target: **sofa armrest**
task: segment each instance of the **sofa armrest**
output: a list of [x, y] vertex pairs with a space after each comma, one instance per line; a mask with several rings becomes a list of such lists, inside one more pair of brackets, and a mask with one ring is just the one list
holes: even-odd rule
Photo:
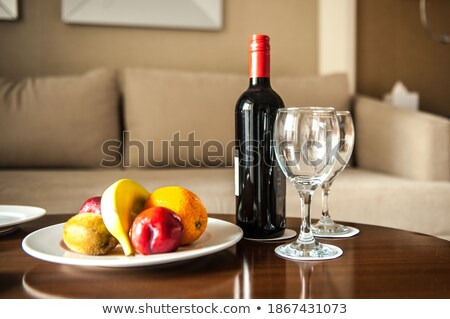
[[450, 180], [450, 121], [446, 118], [419, 111], [403, 110], [378, 100], [358, 95], [355, 102], [355, 117], [356, 139], [355, 149], [357, 165], [364, 168], [412, 179], [427, 180]]

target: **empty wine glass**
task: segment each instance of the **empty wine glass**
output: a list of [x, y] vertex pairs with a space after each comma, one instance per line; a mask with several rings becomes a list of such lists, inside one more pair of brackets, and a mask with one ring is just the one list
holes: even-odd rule
[[337, 149], [336, 158], [330, 176], [321, 184], [322, 192], [322, 214], [318, 222], [314, 224], [312, 230], [314, 235], [318, 237], [349, 237], [355, 235], [360, 231], [356, 228], [335, 223], [332, 219], [329, 210], [329, 199], [330, 189], [334, 180], [345, 168], [348, 164], [354, 147], [354, 128], [351, 113], [348, 111], [336, 111], [336, 115], [339, 125], [340, 137]]
[[333, 108], [311, 107], [300, 107], [279, 109], [275, 120], [274, 135], [275, 154], [282, 170], [290, 182], [294, 184], [299, 193], [300, 198], [301, 222], [300, 232], [296, 241], [279, 246], [274, 250], [278, 255], [287, 259], [302, 260], [316, 260], [333, 259], [342, 255], [342, 250], [336, 246], [320, 243], [315, 239], [311, 230], [311, 222], [310, 205], [312, 196], [315, 190], [329, 175], [336, 159], [334, 155], [339, 138], [338, 122]]

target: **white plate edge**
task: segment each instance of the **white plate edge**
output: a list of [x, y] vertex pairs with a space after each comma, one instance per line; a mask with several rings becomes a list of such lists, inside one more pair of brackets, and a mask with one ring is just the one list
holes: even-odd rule
[[[45, 231], [45, 229], [59, 226], [61, 227], [65, 224], [65, 222], [44, 227], [29, 234], [22, 240], [22, 249], [29, 255], [33, 257], [44, 261], [68, 265], [102, 267], [117, 268], [151, 266], [181, 261], [196, 258], [215, 253], [233, 246], [241, 240], [243, 236], [243, 231], [236, 225], [230, 222], [214, 218], [209, 217], [207, 222], [213, 221], [221, 223], [224, 223], [235, 226], [240, 232], [239, 236], [228, 242], [216, 245], [211, 249], [199, 248], [195, 250], [176, 252], [178, 257], [174, 258], [170, 257], [169, 253], [165, 259], [162, 254], [158, 256], [159, 258], [153, 262], [150, 261], [144, 257], [136, 259], [133, 257], [123, 258], [116, 260], [106, 260], [102, 262], [98, 259], [85, 259], [67, 258], [60, 256], [53, 256], [33, 249], [27, 245], [27, 241], [37, 232]], [[192, 254], [193, 251], [198, 253]]]
[[[36, 210], [37, 212], [35, 213], [29, 217], [22, 220], [7, 223], [3, 224], [0, 225], [0, 228], [2, 228], [19, 225], [25, 223], [32, 221], [39, 218], [43, 216], [47, 213], [46, 209], [36, 206], [15, 205], [0, 205], [0, 211], [1, 213], [1, 208], [8, 207], [14, 207], [11, 209], [13, 212], [14, 208], [19, 208], [23, 209], [23, 208]], [[19, 212], [22, 213], [24, 212]]]

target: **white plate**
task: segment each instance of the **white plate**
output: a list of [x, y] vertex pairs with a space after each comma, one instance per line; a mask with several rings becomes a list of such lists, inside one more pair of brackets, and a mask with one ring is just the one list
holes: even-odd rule
[[162, 264], [185, 260], [211, 254], [225, 249], [235, 244], [242, 238], [243, 234], [241, 228], [231, 223], [213, 218], [209, 218], [207, 227], [205, 231], [199, 239], [190, 245], [180, 247], [178, 251], [171, 253], [148, 255], [124, 256], [120, 246], [105, 256], [96, 256], [84, 255], [72, 252], [65, 248], [62, 241], [62, 236], [64, 223], [59, 224], [40, 229], [30, 234], [23, 240], [22, 245], [23, 249], [30, 255], [36, 258], [51, 262], [63, 264], [86, 266], [119, 267], [136, 267]]
[[45, 209], [38, 207], [30, 206], [8, 205], [0, 205], [0, 228], [3, 228], [17, 225], [36, 219], [45, 215], [46, 211]]

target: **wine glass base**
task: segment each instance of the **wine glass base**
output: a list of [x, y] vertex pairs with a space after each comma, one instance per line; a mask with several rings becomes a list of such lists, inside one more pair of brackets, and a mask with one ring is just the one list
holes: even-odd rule
[[279, 256], [283, 258], [291, 260], [304, 261], [315, 261], [335, 259], [341, 256], [343, 253], [342, 249], [336, 246], [327, 244], [320, 244], [317, 248], [304, 250], [298, 248], [295, 242], [283, 245], [281, 245], [275, 248], [275, 253]]
[[357, 228], [349, 226], [344, 226], [336, 224], [334, 224], [338, 227], [329, 228], [321, 227], [317, 224], [315, 224], [312, 228], [313, 235], [316, 237], [323, 238], [346, 238], [351, 237], [356, 235], [360, 232]]

